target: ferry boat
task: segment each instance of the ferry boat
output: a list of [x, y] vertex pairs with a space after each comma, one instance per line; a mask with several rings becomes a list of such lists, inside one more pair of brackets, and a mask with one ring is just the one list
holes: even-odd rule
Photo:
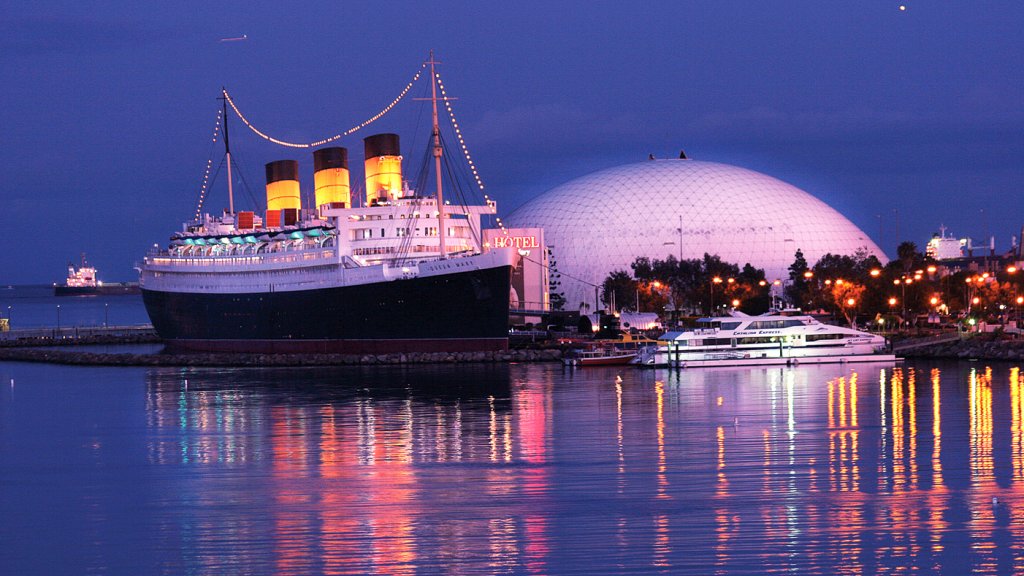
[[757, 316], [748, 316], [738, 313], [734, 316], [701, 318], [693, 330], [666, 333], [658, 340], [665, 343], [652, 352], [641, 355], [640, 363], [649, 366], [667, 366], [683, 368], [722, 366], [837, 363], [842, 362], [892, 362], [897, 358], [888, 352], [887, 342], [882, 336], [853, 329], [821, 323], [813, 317], [794, 311], [784, 311]]
[[266, 215], [234, 210], [227, 119], [228, 94], [222, 93], [229, 206], [225, 213], [185, 224], [166, 247], [153, 249], [141, 265], [140, 281], [144, 303], [156, 332], [173, 348], [206, 351], [280, 353], [302, 352], [367, 353], [488, 351], [507, 349], [511, 271], [519, 256], [514, 248], [492, 248], [482, 243], [481, 216], [496, 214], [496, 204], [489, 200], [480, 205], [454, 206], [442, 198], [442, 144], [438, 123], [437, 77], [430, 59], [433, 115], [432, 152], [436, 186], [434, 195], [422, 195], [408, 186], [402, 175], [402, 157], [397, 134], [377, 134], [364, 139], [365, 198], [355, 207], [349, 180], [348, 151], [341, 147], [323, 147], [313, 151], [315, 199], [303, 203], [296, 160], [282, 160], [266, 164]]
[[96, 268], [87, 264], [83, 253], [81, 264], [78, 268], [69, 263], [67, 277], [64, 284], [54, 284], [54, 296], [108, 295], [139, 294], [140, 288], [138, 283], [105, 283], [97, 279]]

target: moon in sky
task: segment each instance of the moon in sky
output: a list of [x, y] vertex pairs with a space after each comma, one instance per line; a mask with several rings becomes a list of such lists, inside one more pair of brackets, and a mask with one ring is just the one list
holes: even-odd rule
[[904, 11], [906, 10], [906, 6], [904, 5], [900, 5], [899, 8], [900, 11]]

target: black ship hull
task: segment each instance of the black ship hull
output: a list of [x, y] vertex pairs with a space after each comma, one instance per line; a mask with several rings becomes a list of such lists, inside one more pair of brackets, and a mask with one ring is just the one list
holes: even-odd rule
[[170, 345], [178, 349], [229, 352], [282, 353], [367, 353], [483, 351], [508, 349], [510, 265], [494, 268], [360, 285], [298, 291], [247, 293], [194, 293], [142, 290], [144, 303], [156, 331]]

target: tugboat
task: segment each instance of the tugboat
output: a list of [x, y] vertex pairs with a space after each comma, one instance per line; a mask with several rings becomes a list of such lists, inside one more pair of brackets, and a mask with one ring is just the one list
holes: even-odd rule
[[398, 134], [375, 134], [364, 139], [365, 195], [359, 203], [350, 186], [348, 149], [320, 144], [313, 152], [315, 195], [300, 192], [297, 160], [279, 160], [266, 164], [266, 213], [235, 211], [227, 123], [228, 104], [241, 116], [226, 90], [222, 92], [224, 153], [227, 160], [228, 209], [218, 216], [204, 215], [174, 234], [166, 248], [152, 250], [142, 263], [140, 280], [144, 303], [156, 331], [172, 348], [209, 351], [275, 353], [375, 353], [498, 351], [507, 349], [511, 270], [520, 257], [516, 249], [491, 247], [482, 242], [481, 216], [496, 214], [496, 204], [488, 199], [483, 205], [454, 206], [444, 200], [440, 177], [453, 172], [442, 169], [443, 148], [438, 121], [438, 81], [432, 55], [429, 61], [433, 131], [420, 182], [426, 185], [429, 166], [433, 164], [434, 192], [431, 196], [409, 188], [403, 176]]
[[80, 266], [76, 268], [73, 264], [68, 263], [68, 274], [64, 284], [54, 284], [54, 296], [110, 295], [140, 294], [140, 288], [138, 283], [105, 283], [97, 279], [96, 269], [87, 263], [82, 253]]

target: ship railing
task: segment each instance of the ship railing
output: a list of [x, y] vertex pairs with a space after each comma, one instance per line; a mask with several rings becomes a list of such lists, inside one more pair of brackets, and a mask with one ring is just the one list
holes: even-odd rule
[[332, 261], [336, 258], [337, 252], [335, 247], [300, 250], [285, 250], [263, 253], [238, 254], [218, 256], [177, 255], [164, 252], [155, 255], [151, 253], [147, 258], [149, 264], [159, 266], [210, 267], [219, 267], [265, 265], [327, 260]]

